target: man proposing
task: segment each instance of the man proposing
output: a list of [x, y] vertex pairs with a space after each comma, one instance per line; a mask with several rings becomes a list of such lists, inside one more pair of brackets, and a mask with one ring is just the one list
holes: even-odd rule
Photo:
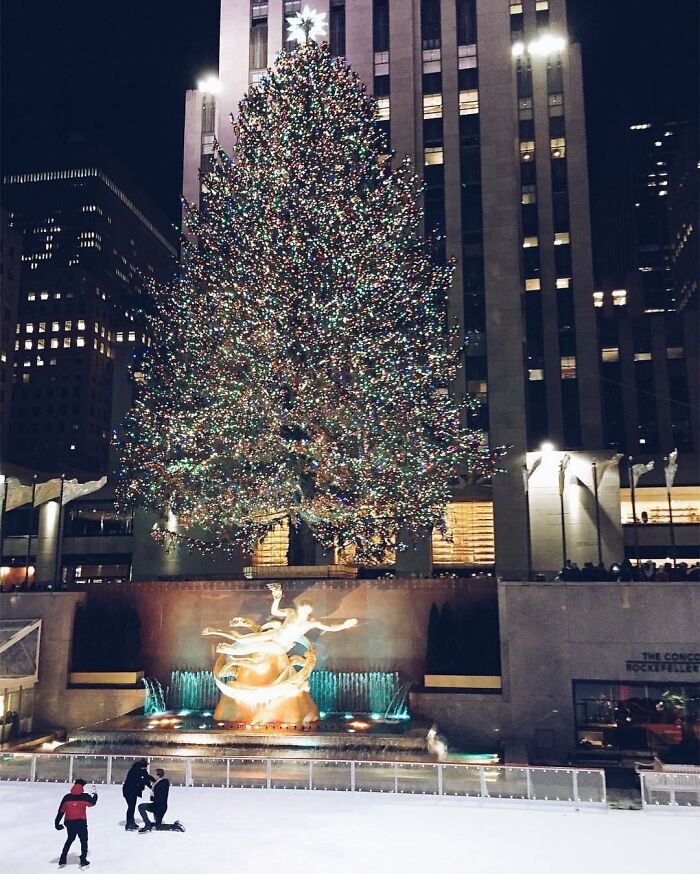
[[[138, 809], [145, 825], [139, 830], [140, 834], [146, 833], [154, 829], [161, 831], [174, 831], [185, 832], [184, 826], [177, 820], [173, 824], [163, 823], [163, 818], [167, 810], [170, 784], [163, 769], [159, 768], [156, 771], [156, 779], [152, 787], [151, 804], [139, 804]], [[153, 813], [154, 823], [148, 817], [149, 812]]]

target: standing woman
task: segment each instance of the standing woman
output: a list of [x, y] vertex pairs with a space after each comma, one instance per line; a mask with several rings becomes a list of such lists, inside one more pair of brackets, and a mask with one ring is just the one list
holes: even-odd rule
[[131, 767], [124, 782], [122, 792], [123, 796], [127, 803], [126, 823], [125, 830], [130, 831], [137, 831], [138, 827], [135, 821], [134, 816], [137, 801], [142, 795], [144, 788], [151, 786], [154, 782], [154, 778], [147, 772], [148, 764], [146, 759], [137, 759]]

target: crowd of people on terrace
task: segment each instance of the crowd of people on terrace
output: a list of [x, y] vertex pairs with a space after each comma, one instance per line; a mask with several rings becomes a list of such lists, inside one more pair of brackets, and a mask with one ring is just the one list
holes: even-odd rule
[[612, 563], [608, 569], [603, 563], [596, 565], [589, 561], [580, 568], [576, 562], [567, 559], [557, 578], [564, 581], [613, 581], [630, 582], [634, 581], [647, 582], [671, 582], [700, 581], [700, 562], [690, 565], [684, 561], [673, 564], [670, 560], [660, 565], [651, 560], [633, 562], [626, 558], [621, 563]]

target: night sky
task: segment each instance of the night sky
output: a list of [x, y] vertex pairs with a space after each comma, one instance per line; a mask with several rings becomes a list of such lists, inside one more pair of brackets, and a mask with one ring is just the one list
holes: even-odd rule
[[[173, 221], [178, 221], [184, 114], [184, 94], [202, 72], [217, 68], [219, 0], [121, 0], [111, 3], [81, 0], [9, 0], [2, 5], [2, 173], [18, 170], [37, 153], [45, 152], [47, 169], [51, 163], [51, 151], [72, 130], [82, 130], [106, 145]], [[698, 88], [698, 0], [569, 0], [570, 36], [583, 44], [584, 69], [592, 194], [602, 185], [601, 169], [612, 126], [620, 117], [697, 118]]]

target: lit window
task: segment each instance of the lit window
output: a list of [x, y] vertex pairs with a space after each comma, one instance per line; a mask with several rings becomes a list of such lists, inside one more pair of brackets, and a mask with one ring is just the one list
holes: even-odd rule
[[564, 158], [566, 154], [566, 145], [564, 137], [550, 138], [550, 153], [552, 159], [557, 159]]
[[439, 146], [440, 147], [429, 147], [424, 150], [424, 161], [425, 165], [442, 165], [444, 162], [444, 152], [443, 147]]
[[77, 328], [80, 332], [85, 330], [85, 320], [83, 319], [79, 319], [77, 323]]
[[15, 351], [19, 351], [20, 347], [20, 341], [18, 340], [16, 340], [14, 346]]
[[136, 336], [135, 331], [130, 331], [128, 334], [128, 341], [133, 342], [136, 340]]
[[38, 339], [37, 342], [37, 349], [42, 351], [45, 347], [45, 339]]
[[531, 161], [534, 157], [535, 144], [534, 141], [520, 141], [520, 151], [521, 161]]
[[50, 341], [50, 348], [55, 349], [59, 348], [59, 342], [58, 338], [52, 338]]
[[571, 277], [558, 277], [556, 280], [556, 289], [567, 289], [570, 287]]
[[576, 378], [576, 356], [565, 356], [560, 358], [560, 363], [561, 379], [571, 379]]
[[28, 301], [32, 301], [36, 300], [36, 294], [33, 292], [29, 292], [27, 295], [27, 299]]
[[606, 363], [610, 363], [619, 361], [619, 347], [608, 347], [601, 350], [601, 360]]
[[42, 334], [47, 332], [46, 331], [46, 322], [40, 322], [38, 325], [38, 333]]
[[538, 236], [526, 236], [523, 241], [523, 248], [530, 248], [538, 246]]
[[67, 331], [71, 331], [72, 329], [72, 320], [67, 320], [65, 321], [64, 330]]
[[33, 347], [33, 341], [30, 339], [25, 339], [24, 344], [24, 349], [27, 350], [31, 350]]
[[100, 343], [99, 348], [99, 352], [102, 354], [104, 354], [105, 348], [104, 343]]
[[34, 329], [34, 327], [33, 323], [27, 323], [25, 326], [25, 332], [29, 334], [29, 333], [33, 333]]
[[554, 246], [562, 245], [566, 245], [570, 243], [570, 236], [569, 232], [559, 232], [554, 235]]
[[66, 348], [70, 348], [71, 344], [71, 338], [70, 336], [66, 336], [63, 340], [63, 347]]
[[44, 301], [49, 299], [49, 293], [47, 292], [41, 292], [40, 297], [41, 300]]
[[75, 450], [76, 448], [76, 444], [70, 444], [70, 450]]
[[429, 94], [423, 96], [423, 114], [424, 118], [438, 117], [442, 117], [442, 94]]
[[528, 377], [529, 381], [540, 381], [544, 380], [544, 369], [528, 369]]
[[36, 362], [37, 366], [44, 366], [44, 360], [42, 357], [38, 356], [37, 357]]
[[630, 126], [630, 130], [643, 130], [648, 129], [652, 126], [651, 125], [650, 123], [643, 123], [639, 124], [634, 124]]
[[666, 350], [666, 355], [668, 359], [681, 359], [685, 357], [683, 347], [668, 347]]
[[640, 352], [634, 354], [634, 362], [641, 361], [652, 361], [652, 352]]
[[28, 374], [23, 374], [22, 378], [22, 382], [24, 383], [28, 383], [30, 380], [30, 375]]
[[85, 338], [82, 336], [78, 336], [76, 339], [76, 346], [80, 347], [84, 347], [85, 345]]
[[521, 197], [521, 204], [525, 205], [530, 204], [536, 203], [536, 188], [534, 185], [522, 186]]
[[594, 291], [593, 294], [593, 303], [595, 307], [603, 307], [604, 303], [604, 291]]
[[377, 120], [382, 121], [388, 121], [390, 118], [390, 97], [381, 97], [377, 99]]
[[117, 331], [116, 334], [116, 341], [119, 342], [123, 342], [124, 338], [124, 332], [122, 331]]
[[52, 324], [52, 332], [56, 332], [60, 330], [60, 323], [57, 321], [53, 321]]
[[23, 363], [23, 367], [27, 368], [31, 366], [31, 362], [29, 360], [25, 360]]
[[471, 90], [459, 91], [459, 109], [460, 115], [465, 115], [478, 114], [479, 110], [479, 93], [477, 89], [469, 89]]
[[99, 333], [99, 325], [96, 321], [94, 324], [94, 329], [95, 333]]
[[548, 0], [537, 0], [535, 5], [536, 11], [545, 11], [549, 9], [549, 4]]
[[525, 280], [525, 291], [539, 291], [541, 287], [539, 278], [531, 278]]
[[56, 300], [60, 300], [61, 298], [61, 293], [59, 292], [55, 293], [54, 292], [53, 298]]
[[516, 2], [510, 2], [510, 15], [520, 14], [524, 13], [523, 12], [523, 4], [520, 0], [516, 0]]
[[612, 291], [613, 305], [620, 306], [626, 305], [627, 290], [623, 289], [617, 289]]
[[21, 326], [18, 322], [16, 325], [16, 333], [19, 334], [21, 330]]
[[57, 363], [57, 359], [54, 357], [49, 360], [49, 365], [51, 366], [55, 366]]

